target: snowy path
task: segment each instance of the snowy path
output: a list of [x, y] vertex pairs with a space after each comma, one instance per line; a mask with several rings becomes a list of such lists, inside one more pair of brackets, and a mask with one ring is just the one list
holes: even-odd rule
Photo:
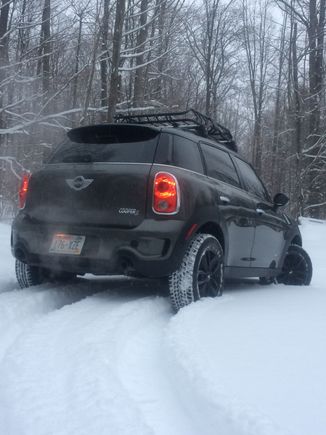
[[101, 435], [108, 434], [197, 435], [277, 435], [282, 434], [305, 435], [324, 435], [326, 426], [326, 337], [326, 263], [324, 257], [326, 238], [326, 224], [305, 222], [303, 229], [305, 244], [312, 257], [315, 270], [314, 280], [309, 288], [279, 286], [261, 287], [254, 281], [228, 284], [223, 298], [197, 302], [173, 317], [167, 298], [157, 296], [142, 284], [123, 281], [83, 280], [65, 287], [41, 286], [22, 291], [14, 289], [13, 264], [7, 243], [8, 227], [0, 224], [1, 253], [0, 308], [0, 435]]
[[[111, 433], [125, 434], [176, 433], [195, 433], [190, 415], [175, 417], [175, 411], [182, 408], [176, 399], [169, 377], [164, 375], [166, 358], [157, 339], [171, 317], [171, 311], [168, 302], [162, 298], [122, 299], [106, 293], [101, 293], [60, 309], [42, 317], [18, 337], [1, 362], [0, 372], [9, 375], [0, 381], [1, 406], [6, 412], [1, 414], [0, 426], [6, 427], [6, 434], [62, 433], [105, 434], [109, 425]], [[80, 426], [80, 413], [82, 409], [88, 412]], [[19, 403], [19, 409], [11, 409], [11, 403]], [[49, 419], [49, 415], [56, 415], [55, 421]]]

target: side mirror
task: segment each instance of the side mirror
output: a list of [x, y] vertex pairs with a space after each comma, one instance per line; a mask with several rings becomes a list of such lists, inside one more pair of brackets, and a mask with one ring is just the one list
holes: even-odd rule
[[274, 205], [274, 209], [276, 210], [280, 207], [284, 206], [289, 202], [289, 198], [284, 194], [282, 193], [277, 193], [274, 197], [273, 201]]

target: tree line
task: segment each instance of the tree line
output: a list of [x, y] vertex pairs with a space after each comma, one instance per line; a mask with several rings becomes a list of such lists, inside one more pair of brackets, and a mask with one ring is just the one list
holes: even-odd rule
[[282, 190], [291, 197], [291, 214], [326, 218], [325, 71], [324, 64], [325, 0], [198, 0], [192, 3], [180, 0], [0, 0], [0, 217], [15, 209], [17, 185], [24, 169], [36, 169], [69, 128], [90, 123], [112, 121], [117, 113], [185, 110], [191, 107], [203, 112], [230, 129], [238, 144], [239, 152], [252, 162], [272, 194]]

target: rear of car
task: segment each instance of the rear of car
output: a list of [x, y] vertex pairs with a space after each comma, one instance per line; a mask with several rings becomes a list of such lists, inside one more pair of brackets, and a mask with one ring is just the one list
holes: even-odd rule
[[122, 273], [133, 273], [149, 276], [165, 276], [178, 266], [183, 254], [182, 237], [184, 229], [183, 215], [180, 211], [180, 187], [177, 178], [169, 171], [153, 168], [161, 133], [160, 129], [140, 126], [112, 124], [78, 128], [70, 131], [67, 139], [55, 152], [43, 168], [24, 179], [20, 194], [22, 209], [13, 223], [12, 240], [13, 255], [19, 260], [33, 266], [40, 266], [47, 269], [77, 273], [111, 274]]
[[148, 277], [169, 277], [169, 288], [172, 305], [176, 311], [188, 304], [206, 296], [214, 297], [222, 294], [224, 277], [259, 277], [268, 284], [276, 280], [288, 284], [309, 285], [312, 274], [312, 266], [308, 254], [302, 249], [300, 231], [278, 209], [287, 203], [288, 197], [277, 194], [272, 202], [263, 185], [251, 167], [234, 153], [235, 145], [231, 135], [224, 127], [212, 124], [212, 120], [194, 111], [190, 111], [194, 118], [185, 118], [189, 112], [136, 117], [137, 124], [130, 124], [128, 115], [123, 123], [83, 127], [71, 130], [66, 141], [57, 149], [43, 168], [23, 178], [19, 196], [21, 209], [12, 225], [12, 251], [16, 259], [16, 276], [21, 287], [27, 287], [52, 278], [59, 279], [87, 273], [103, 275], [126, 274]]

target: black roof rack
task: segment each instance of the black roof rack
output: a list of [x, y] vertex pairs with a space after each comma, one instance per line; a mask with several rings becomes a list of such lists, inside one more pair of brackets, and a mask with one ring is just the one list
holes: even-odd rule
[[164, 126], [189, 130], [200, 136], [211, 139], [226, 146], [231, 150], [237, 152], [237, 147], [232, 135], [228, 129], [219, 124], [214, 122], [211, 118], [193, 109], [189, 109], [189, 110], [181, 112], [153, 113], [155, 114], [119, 114], [115, 116], [115, 122], [119, 123], [148, 124], [156, 126]]

